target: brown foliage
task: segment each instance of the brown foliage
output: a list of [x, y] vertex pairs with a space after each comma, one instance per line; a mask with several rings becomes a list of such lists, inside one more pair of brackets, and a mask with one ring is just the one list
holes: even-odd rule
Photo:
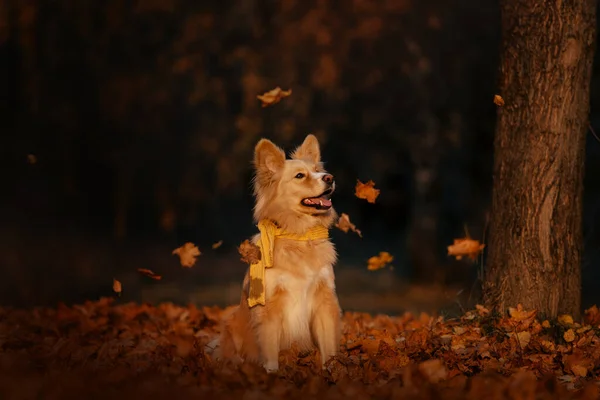
[[[214, 362], [202, 349], [217, 336], [220, 319], [230, 311], [214, 308], [179, 307], [172, 304], [150, 305], [114, 304], [114, 299], [104, 298], [99, 301], [68, 307], [61, 305], [55, 309], [41, 308], [27, 311], [0, 309], [0, 389], [9, 399], [21, 395], [51, 399], [117, 395], [121, 398], [131, 395], [161, 398], [168, 394], [213, 398], [353, 398], [476, 399], [509, 397], [522, 399], [593, 398], [598, 395], [598, 386], [593, 384], [600, 362], [598, 326], [581, 325], [563, 318], [544, 329], [533, 312], [516, 306], [507, 317], [494, 317], [482, 306], [454, 320], [406, 314], [399, 317], [375, 316], [359, 313], [345, 313], [341, 353], [321, 370], [315, 351], [301, 353], [295, 349], [281, 352], [279, 376], [269, 376], [258, 366]], [[566, 343], [558, 334], [567, 328], [575, 340]]]

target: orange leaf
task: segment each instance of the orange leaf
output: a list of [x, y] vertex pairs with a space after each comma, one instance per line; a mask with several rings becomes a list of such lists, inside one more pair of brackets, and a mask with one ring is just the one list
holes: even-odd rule
[[355, 189], [355, 196], [358, 198], [367, 200], [370, 203], [375, 203], [375, 201], [380, 194], [380, 190], [374, 188], [375, 183], [371, 180], [365, 183], [363, 183], [358, 179]]
[[386, 252], [380, 252], [378, 256], [374, 256], [368, 259], [368, 270], [372, 271], [384, 268], [386, 265], [392, 262], [394, 258], [392, 257], [390, 253]]
[[480, 244], [479, 240], [474, 240], [467, 237], [460, 239], [454, 239], [453, 245], [447, 246], [449, 256], [455, 256], [456, 260], [460, 260], [465, 256], [475, 261], [485, 246], [485, 244]]
[[346, 213], [342, 213], [335, 225], [336, 227], [346, 233], [350, 230], [358, 234], [358, 236], [362, 238], [362, 234], [360, 230], [356, 228], [356, 226], [351, 222], [349, 217]]
[[280, 87], [275, 87], [277, 88], [271, 90], [267, 92], [262, 95], [258, 95], [257, 97], [262, 103], [262, 107], [267, 107], [279, 103], [282, 99], [291, 95], [292, 94], [292, 90], [283, 91]]
[[180, 262], [183, 267], [191, 268], [196, 262], [196, 256], [202, 255], [197, 246], [190, 242], [187, 242], [182, 246], [174, 250], [173, 250], [172, 254], [177, 254], [180, 258]]
[[121, 282], [113, 278], [113, 291], [118, 294], [121, 294], [122, 290], [122, 286]]
[[162, 278], [162, 276], [156, 274], [151, 270], [142, 268], [138, 268], [137, 271], [155, 280], [161, 280]]

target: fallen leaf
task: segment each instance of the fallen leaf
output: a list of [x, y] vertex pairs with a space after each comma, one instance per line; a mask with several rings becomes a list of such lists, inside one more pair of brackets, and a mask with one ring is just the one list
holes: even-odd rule
[[32, 165], [37, 163], [37, 158], [36, 156], [32, 154], [28, 154], [27, 156], [27, 160], [29, 164], [33, 164]]
[[113, 291], [118, 294], [120, 295], [122, 291], [122, 287], [121, 282], [113, 278]]
[[548, 329], [551, 327], [550, 322], [548, 320], [544, 320], [541, 325], [542, 325], [543, 328]]
[[212, 249], [216, 249], [220, 247], [223, 243], [223, 240], [221, 240], [211, 245]]
[[558, 317], [558, 322], [563, 325], [568, 326], [573, 325], [574, 323], [573, 317], [567, 314], [563, 314]]
[[142, 268], [138, 268], [137, 271], [143, 274], [152, 279], [157, 280], [161, 280], [162, 278], [162, 276], [156, 274], [151, 270]]
[[600, 325], [600, 311], [596, 305], [595, 305], [584, 311], [584, 320], [587, 324], [591, 325], [596, 326]]
[[505, 103], [503, 99], [500, 95], [494, 95], [494, 99], [493, 100], [494, 104], [500, 107], [505, 105]]
[[378, 270], [383, 268], [388, 264], [392, 262], [394, 258], [392, 257], [390, 253], [386, 252], [380, 252], [378, 256], [374, 256], [368, 259], [368, 270], [375, 271], [373, 270]]
[[575, 333], [573, 329], [570, 329], [565, 332], [564, 331], [563, 337], [565, 341], [569, 343], [574, 341], [575, 339]]
[[196, 256], [202, 255], [197, 246], [190, 242], [187, 242], [182, 246], [174, 250], [171, 254], [180, 256], [180, 264], [184, 267], [191, 268], [196, 262]]
[[238, 248], [238, 253], [242, 256], [241, 261], [248, 264], [253, 264], [259, 262], [261, 259], [261, 255], [260, 248], [249, 240], [243, 241]]
[[456, 260], [460, 260], [465, 256], [475, 261], [485, 246], [485, 244], [481, 244], [478, 240], [467, 238], [455, 239], [453, 245], [447, 246], [448, 254], [450, 256], [455, 256]]
[[282, 90], [279, 86], [261, 95], [256, 96], [261, 102], [263, 107], [270, 106], [279, 103], [282, 99], [291, 95], [293, 91], [290, 89], [286, 91]]
[[530, 332], [526, 331], [522, 331], [515, 334], [511, 332], [510, 336], [514, 338], [519, 348], [523, 350], [524, 349], [528, 346], [532, 336]]
[[374, 188], [375, 183], [371, 180], [363, 184], [359, 179], [357, 182], [355, 189], [355, 196], [360, 199], [364, 199], [371, 203], [375, 203], [376, 200], [380, 193], [380, 190]]
[[342, 213], [335, 225], [336, 227], [346, 233], [350, 230], [358, 234], [358, 236], [362, 238], [362, 234], [350, 220], [349, 216], [347, 214], [343, 213]]
[[442, 361], [438, 359], [432, 359], [420, 363], [418, 366], [419, 371], [425, 375], [431, 383], [436, 383], [447, 378], [448, 373]]

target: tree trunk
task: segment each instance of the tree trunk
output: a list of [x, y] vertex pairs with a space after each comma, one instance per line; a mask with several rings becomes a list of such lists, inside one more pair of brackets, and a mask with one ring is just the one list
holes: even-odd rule
[[501, 312], [520, 303], [549, 317], [564, 313], [579, 316], [581, 300], [582, 206], [585, 141], [588, 124], [590, 83], [596, 31], [596, 0], [503, 0], [501, 6], [502, 46], [500, 76], [500, 94], [505, 102], [505, 107], [499, 107], [496, 134], [492, 209], [486, 274], [483, 287], [485, 304]]

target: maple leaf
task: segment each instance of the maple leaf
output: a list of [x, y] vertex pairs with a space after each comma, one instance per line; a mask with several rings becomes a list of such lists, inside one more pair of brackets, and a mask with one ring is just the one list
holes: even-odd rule
[[375, 203], [376, 200], [380, 193], [380, 190], [374, 188], [375, 183], [371, 180], [363, 184], [359, 179], [357, 182], [355, 189], [355, 196], [360, 199], [364, 199], [371, 203]]
[[162, 276], [156, 274], [151, 270], [142, 268], [138, 268], [137, 271], [152, 279], [157, 280], [161, 280], [162, 278]]
[[244, 240], [246, 241], [242, 242], [238, 248], [238, 251], [241, 256], [241, 261], [248, 264], [255, 264], [261, 260], [261, 255], [260, 248], [249, 240]]
[[212, 249], [216, 249], [220, 247], [221, 247], [222, 243], [223, 245], [223, 240], [221, 240], [211, 245]]
[[383, 268], [388, 264], [392, 262], [394, 258], [390, 253], [386, 252], [380, 252], [378, 256], [374, 256], [368, 259], [368, 270], [375, 271], [373, 270], [378, 270]]
[[493, 101], [495, 105], [496, 105], [500, 107], [505, 105], [505, 103], [503, 99], [500, 95], [494, 95]]
[[574, 324], [574, 321], [571, 315], [565, 314], [558, 316], [558, 319], [557, 319], [560, 324], [567, 326], [569, 326]]
[[270, 106], [279, 103], [282, 99], [291, 95], [293, 91], [290, 89], [286, 91], [282, 90], [279, 86], [261, 95], [256, 96], [261, 102], [263, 107]]
[[516, 333], [512, 333], [508, 334], [515, 339], [517, 346], [521, 348], [522, 350], [526, 348], [528, 346], [532, 336], [530, 332], [526, 331], [522, 331], [515, 334]]
[[450, 256], [455, 256], [456, 260], [460, 260], [465, 256], [469, 258], [474, 261], [476, 261], [477, 257], [481, 252], [485, 246], [485, 244], [482, 244], [477, 240], [472, 239], [468, 237], [458, 239], [454, 239], [453, 245], [447, 246], [448, 254]]
[[172, 255], [178, 255], [180, 259], [180, 264], [184, 267], [191, 268], [196, 262], [196, 256], [202, 255], [197, 246], [190, 242], [187, 242], [182, 246], [172, 251]]
[[113, 278], [113, 286], [112, 284], [113, 290], [114, 292], [120, 295], [122, 291], [122, 285], [120, 281]]
[[509, 307], [509, 314], [512, 320], [516, 322], [528, 322], [528, 323], [532, 322], [537, 314], [537, 310], [529, 311], [524, 310], [522, 304], [518, 304], [516, 308]]
[[347, 214], [343, 213], [342, 213], [335, 225], [336, 227], [346, 233], [350, 230], [358, 234], [358, 236], [362, 238], [362, 234], [350, 220], [349, 216]]

